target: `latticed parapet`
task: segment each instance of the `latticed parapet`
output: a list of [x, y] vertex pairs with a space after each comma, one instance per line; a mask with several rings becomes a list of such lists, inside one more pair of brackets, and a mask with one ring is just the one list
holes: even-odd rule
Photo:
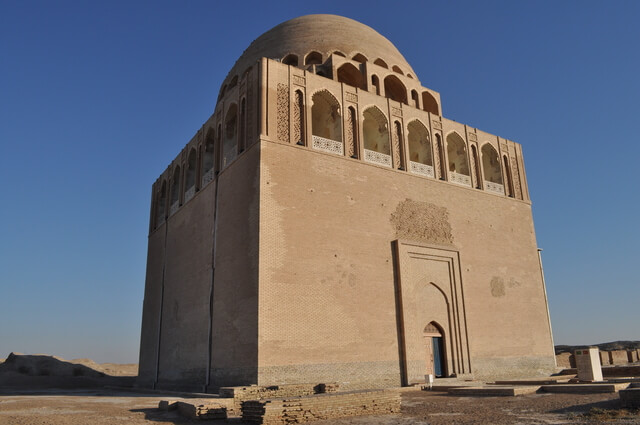
[[529, 201], [520, 145], [442, 117], [439, 94], [421, 86], [419, 80], [378, 63], [371, 63], [360, 57], [349, 58], [333, 53], [322, 62], [302, 67], [264, 58], [254, 64], [224, 87], [214, 113], [153, 186], [151, 231], [196, 195], [200, 188], [215, 180], [216, 176], [259, 140], [295, 145], [419, 176], [525, 201]]

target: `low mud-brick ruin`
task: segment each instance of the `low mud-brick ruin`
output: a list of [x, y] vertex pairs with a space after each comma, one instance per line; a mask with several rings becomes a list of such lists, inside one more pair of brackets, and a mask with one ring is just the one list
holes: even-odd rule
[[[371, 28], [350, 19], [329, 15], [310, 15], [286, 21], [257, 38], [238, 59], [221, 86], [214, 112], [153, 185], [140, 357], [139, 385], [213, 392], [223, 386], [339, 382], [342, 388], [392, 387], [425, 381], [425, 373], [441, 377], [505, 378], [550, 373], [555, 366], [544, 281], [536, 242], [521, 145], [443, 117], [440, 94], [422, 86], [417, 74], [391, 42]], [[418, 40], [434, 66], [441, 66], [429, 42]]]

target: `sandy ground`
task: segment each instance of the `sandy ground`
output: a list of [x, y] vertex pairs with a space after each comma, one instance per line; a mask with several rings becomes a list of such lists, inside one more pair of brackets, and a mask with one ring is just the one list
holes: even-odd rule
[[[401, 413], [392, 415], [355, 417], [336, 420], [312, 422], [317, 425], [377, 424], [392, 425], [416, 424], [421, 425], [481, 424], [574, 424], [591, 423], [640, 424], [640, 413], [619, 410], [618, 394], [575, 395], [571, 394], [538, 394], [515, 397], [462, 397], [419, 391], [403, 392]], [[56, 425], [77, 425], [92, 424], [105, 425], [166, 423], [171, 424], [205, 423], [220, 424], [243, 424], [239, 418], [225, 421], [193, 421], [180, 417], [176, 411], [164, 412], [157, 409], [158, 401], [178, 398], [104, 390], [85, 390], [79, 391], [43, 390], [39, 392], [0, 390], [0, 424], [13, 425], [39, 424]], [[616, 418], [620, 411], [626, 416]]]

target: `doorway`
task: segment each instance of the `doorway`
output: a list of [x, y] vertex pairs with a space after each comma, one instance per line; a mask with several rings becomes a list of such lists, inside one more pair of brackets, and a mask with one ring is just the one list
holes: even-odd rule
[[426, 352], [425, 361], [426, 359], [426, 365], [425, 374], [431, 374], [435, 377], [446, 377], [446, 363], [443, 332], [438, 324], [434, 322], [430, 322], [424, 329], [423, 333]]

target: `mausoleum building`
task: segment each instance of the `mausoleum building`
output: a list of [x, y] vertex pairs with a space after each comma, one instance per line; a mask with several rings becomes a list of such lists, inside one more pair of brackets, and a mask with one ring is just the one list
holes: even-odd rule
[[529, 376], [553, 372], [555, 362], [543, 275], [537, 248], [521, 145], [512, 141], [443, 117], [440, 93], [423, 86], [417, 74], [391, 42], [371, 28], [348, 18], [330, 15], [308, 15], [282, 23], [256, 39], [238, 59], [221, 86], [214, 112], [153, 185], [140, 355], [139, 385], [205, 391], [232, 385], [337, 382], [348, 388], [391, 387], [424, 381], [425, 375], [485, 378]]

